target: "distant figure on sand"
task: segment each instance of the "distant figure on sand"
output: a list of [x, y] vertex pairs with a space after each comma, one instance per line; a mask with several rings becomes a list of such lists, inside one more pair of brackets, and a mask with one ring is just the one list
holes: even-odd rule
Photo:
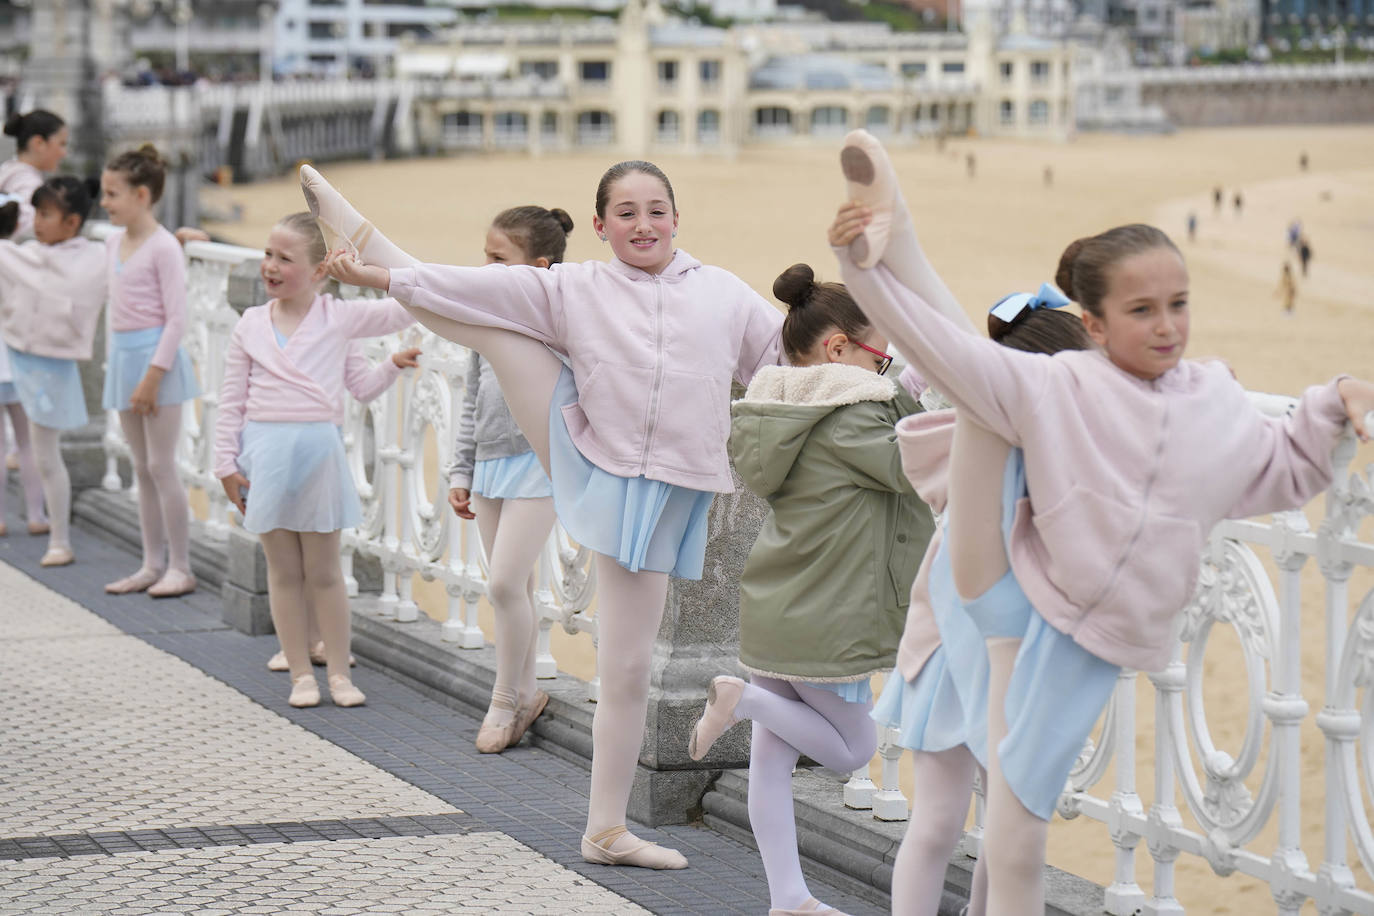
[[1053, 187], [1054, 175], [1052, 166], [1046, 165], [1043, 171], [1043, 181], [1045, 188]]
[[976, 156], [971, 152], [966, 155], [966, 168], [968, 177], [972, 178], [975, 177], [976, 171]]
[[1187, 229], [1189, 242], [1195, 242], [1198, 219], [1195, 212], [1189, 211], [1187, 218]]
[[1290, 223], [1287, 229], [1287, 243], [1289, 247], [1297, 251], [1302, 234], [1302, 225], [1300, 220], [1295, 218]]
[[1305, 150], [1300, 153], [1299, 160], [1299, 167], [1301, 171], [1306, 172], [1308, 168], [1309, 161], [1307, 152]]
[[1278, 288], [1276, 292], [1281, 301], [1285, 317], [1291, 317], [1294, 311], [1297, 290], [1295, 278], [1290, 264], [1286, 259], [1282, 267]]
[[1223, 202], [1223, 191], [1220, 185], [1214, 186], [1213, 193], [1214, 212], [1219, 213], [1221, 210]]
[[1243, 207], [1243, 199], [1242, 194], [1238, 189], [1233, 196], [1233, 205], [1235, 213], [1238, 217], [1242, 213]]
[[1312, 251], [1309, 240], [1305, 235], [1301, 235], [1298, 241], [1297, 250], [1301, 266], [1302, 275], [1305, 279], [1308, 274], [1308, 268], [1312, 255]]

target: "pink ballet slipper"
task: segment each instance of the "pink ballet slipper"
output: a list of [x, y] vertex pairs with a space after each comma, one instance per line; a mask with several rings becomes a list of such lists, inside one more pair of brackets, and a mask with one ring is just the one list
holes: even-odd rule
[[106, 593], [115, 594], [126, 594], [144, 591], [161, 579], [163, 571], [141, 568], [135, 573], [105, 585], [104, 589]]
[[860, 204], [870, 211], [872, 217], [860, 236], [850, 243], [849, 250], [856, 265], [862, 268], [871, 268], [881, 260], [896, 220], [908, 218], [905, 206], [902, 201], [897, 177], [887, 153], [877, 139], [864, 130], [856, 130], [846, 135], [840, 157], [842, 169], [847, 182], [847, 193], [850, 200]]
[[288, 701], [291, 706], [299, 708], [316, 707], [320, 701], [320, 694], [318, 685], [313, 674], [306, 674], [293, 679], [292, 688]]
[[[585, 861], [595, 864], [638, 867], [661, 870], [686, 868], [688, 864], [686, 858], [679, 852], [639, 838], [630, 833], [625, 825], [619, 825], [592, 836], [583, 836], [580, 849]], [[620, 850], [612, 849], [622, 837], [628, 838]]]
[[692, 732], [689, 745], [689, 756], [696, 761], [703, 759], [717, 739], [737, 721], [733, 714], [746, 684], [742, 679], [730, 676], [719, 676], [713, 679], [708, 690], [708, 700], [702, 715]]

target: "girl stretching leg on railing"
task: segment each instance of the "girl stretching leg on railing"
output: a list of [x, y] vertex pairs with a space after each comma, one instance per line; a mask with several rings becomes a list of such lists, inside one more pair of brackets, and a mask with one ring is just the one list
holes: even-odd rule
[[357, 250], [331, 254], [331, 272], [344, 281], [387, 289], [435, 332], [479, 352], [491, 363], [514, 417], [551, 478], [557, 514], [573, 539], [593, 549], [598, 586], [598, 647], [602, 693], [594, 719], [591, 799], [581, 853], [589, 862], [659, 868], [685, 868], [682, 854], [638, 839], [624, 824], [644, 729], [653, 643], [663, 614], [669, 575], [701, 577], [712, 494], [732, 489], [725, 446], [731, 378], [747, 384], [759, 368], [781, 361], [780, 314], [739, 279], [719, 268], [705, 266], [672, 245], [679, 219], [668, 177], [650, 163], [634, 161], [612, 166], [597, 185], [594, 230], [611, 245], [611, 260], [556, 265], [546, 270], [521, 265], [469, 268], [418, 264], [364, 221], [313, 169], [302, 168], [306, 196], [328, 234]]
[[[1181, 256], [1163, 232], [1148, 226], [1123, 226], [1071, 244], [1062, 257], [1055, 280], [1084, 309], [1084, 326], [1100, 349], [1044, 355], [1017, 352], [965, 332], [918, 293], [920, 282], [903, 279], [926, 264], [886, 153], [866, 131], [849, 135], [841, 159], [854, 205], [843, 208], [832, 241], [847, 285], [865, 311], [959, 412], [1024, 452], [1028, 499], [1018, 500], [1008, 542], [1011, 573], [1028, 602], [995, 600], [1002, 583], [999, 552], [983, 549], [997, 534], [997, 517], [951, 527], [951, 587], [988, 613], [969, 613], [986, 640], [990, 669], [988, 681], [987, 911], [998, 914], [1042, 914], [1045, 828], [1076, 756], [1107, 699], [1118, 666], [1152, 671], [1167, 663], [1173, 618], [1191, 598], [1207, 533], [1222, 519], [1299, 507], [1331, 482], [1330, 451], [1348, 419], [1366, 439], [1366, 415], [1374, 406], [1374, 386], [1346, 376], [1307, 390], [1292, 416], [1275, 420], [1261, 415], [1225, 366], [1182, 361], [1188, 330], [1188, 278]], [[953, 464], [952, 504], [958, 506], [962, 454]]]

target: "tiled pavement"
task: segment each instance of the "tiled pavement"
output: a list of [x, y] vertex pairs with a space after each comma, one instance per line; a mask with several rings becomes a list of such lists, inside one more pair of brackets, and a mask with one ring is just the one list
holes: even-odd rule
[[[250, 912], [765, 913], [768, 901], [756, 851], [695, 826], [638, 831], [684, 851], [692, 867], [675, 873], [590, 866], [577, 853], [588, 783], [586, 771], [538, 748], [521, 747], [497, 756], [478, 755], [472, 745], [478, 720], [410, 690], [377, 671], [360, 669], [355, 678], [370, 700], [363, 709], [293, 709], [286, 704], [287, 677], [264, 669], [274, 637], [247, 637], [220, 624], [218, 596], [204, 593], [169, 601], [103, 595], [102, 584], [136, 565], [129, 553], [77, 530], [78, 565], [57, 571], [38, 568], [44, 539], [15, 534], [0, 540], [0, 689], [7, 699], [0, 720], [0, 913]], [[882, 909], [813, 882], [813, 893], [853, 914], [878, 914]]]

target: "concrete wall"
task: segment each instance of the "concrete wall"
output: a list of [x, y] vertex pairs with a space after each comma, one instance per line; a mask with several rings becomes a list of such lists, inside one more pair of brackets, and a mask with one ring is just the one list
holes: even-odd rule
[[1279, 82], [1217, 84], [1212, 82], [1156, 84], [1145, 83], [1141, 88], [1141, 101], [1146, 105], [1160, 105], [1176, 127], [1320, 123], [1351, 123], [1374, 122], [1374, 75], [1357, 78]]

